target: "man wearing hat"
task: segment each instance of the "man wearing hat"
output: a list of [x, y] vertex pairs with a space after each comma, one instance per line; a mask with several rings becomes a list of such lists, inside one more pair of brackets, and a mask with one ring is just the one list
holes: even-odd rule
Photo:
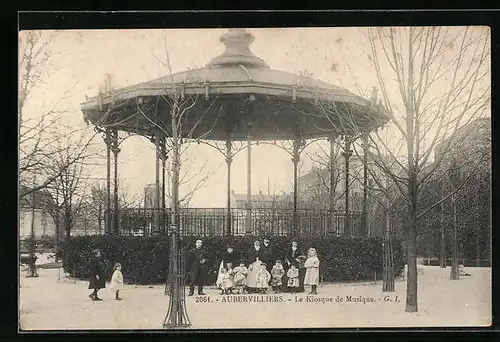
[[223, 267], [225, 267], [228, 271], [236, 266], [237, 266], [237, 257], [235, 253], [234, 254], [234, 249], [232, 245], [228, 245], [226, 248], [226, 252], [223, 255], [222, 262], [223, 260]]
[[270, 272], [275, 262], [274, 251], [271, 245], [270, 244], [270, 239], [267, 235], [263, 240], [261, 261], [266, 264], [266, 269]]
[[189, 269], [188, 274], [189, 296], [192, 296], [194, 293], [195, 286], [198, 286], [198, 295], [205, 295], [203, 292], [203, 287], [205, 280], [206, 271], [207, 253], [202, 246], [202, 240], [197, 240], [195, 247], [189, 251], [187, 262]]

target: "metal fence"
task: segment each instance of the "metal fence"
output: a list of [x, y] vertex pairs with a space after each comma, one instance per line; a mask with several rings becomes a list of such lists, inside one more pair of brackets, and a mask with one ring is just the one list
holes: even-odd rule
[[[182, 208], [178, 214], [178, 222], [180, 234], [184, 236], [197, 236], [238, 235], [253, 234], [258, 235], [285, 236], [293, 235], [326, 236], [331, 235], [366, 236], [366, 232], [361, 225], [361, 213], [352, 211], [348, 216], [344, 211], [335, 211], [316, 209], [298, 209], [295, 214], [293, 209], [270, 209], [254, 208], [250, 211], [243, 209], [231, 209], [229, 216], [227, 209], [213, 208]], [[148, 236], [167, 235], [170, 224], [171, 216], [169, 209], [158, 209], [158, 215], [156, 209], [137, 209], [133, 208], [120, 211], [119, 216], [119, 235]], [[155, 223], [157, 218], [160, 224]], [[247, 219], [250, 213], [250, 220]]]

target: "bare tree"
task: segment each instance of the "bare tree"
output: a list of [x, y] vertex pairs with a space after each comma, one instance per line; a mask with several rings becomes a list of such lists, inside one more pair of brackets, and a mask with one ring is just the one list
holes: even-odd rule
[[90, 217], [93, 217], [95, 219], [100, 233], [104, 230], [104, 213], [106, 201], [106, 189], [104, 185], [100, 184], [96, 184], [91, 187], [90, 194], [90, 206], [88, 207], [90, 211]]
[[291, 211], [293, 207], [293, 194], [286, 193], [284, 187], [278, 187], [275, 183], [268, 190], [267, 196], [263, 194], [259, 194], [257, 198], [252, 200], [256, 202], [256, 207], [253, 212], [254, 218], [253, 222], [255, 235], [260, 236], [272, 235], [270, 236], [279, 235], [291, 231]]
[[[443, 139], [455, 137], [459, 128], [488, 112], [490, 101], [490, 86], [489, 82], [490, 66], [490, 35], [488, 29], [464, 27], [409, 27], [405, 28], [384, 28], [368, 29], [366, 54], [374, 70], [382, 96], [382, 104], [373, 103], [373, 109], [386, 112], [396, 133], [391, 138], [388, 145], [378, 131], [370, 135], [370, 146], [374, 155], [390, 155], [397, 165], [398, 173], [391, 170], [383, 159], [375, 159], [379, 168], [389, 179], [393, 186], [397, 188], [405, 204], [405, 229], [407, 241], [408, 272], [406, 306], [406, 312], [418, 312], [417, 289], [416, 249], [417, 237], [417, 221], [437, 205], [454, 195], [459, 187], [448, 193], [438, 201], [421, 208], [418, 204], [425, 182], [438, 173], [441, 164], [448, 153], [453, 139]], [[360, 137], [363, 133], [357, 129], [360, 118], [353, 115], [342, 116], [342, 123], [338, 122], [338, 111], [355, 113], [348, 108], [341, 108], [333, 101], [328, 101], [329, 105], [320, 104], [332, 124], [340, 131], [349, 131]], [[432, 160], [434, 149], [440, 143], [441, 153]]]
[[51, 155], [51, 163], [48, 167], [51, 174], [57, 174], [58, 176], [51, 183], [49, 187], [53, 198], [55, 198], [54, 206], [51, 211], [52, 216], [56, 223], [56, 226], [62, 225], [66, 237], [70, 236], [76, 219], [80, 214], [81, 210], [84, 206], [88, 188], [88, 180], [89, 176], [86, 162], [83, 160], [75, 160], [74, 152], [74, 146], [70, 139], [59, 141], [58, 153]]
[[[26, 110], [30, 105], [31, 96], [34, 90], [40, 89], [47, 85], [45, 79], [52, 72], [49, 63], [53, 54], [52, 47], [56, 34], [48, 31], [21, 31], [19, 41], [19, 85], [18, 110], [19, 150], [19, 179], [21, 183], [30, 187], [23, 187], [19, 197], [23, 198], [33, 192], [46, 188], [64, 173], [66, 168], [87, 157], [87, 150], [92, 141], [94, 135], [79, 127], [70, 127], [62, 123], [61, 115], [67, 112], [57, 108], [71, 90], [66, 91], [50, 110], [27, 114]], [[72, 158], [66, 160], [66, 164], [53, 167], [53, 155], [64, 151], [65, 147], [57, 143], [62, 139], [79, 136], [79, 141], [72, 146], [76, 153], [72, 153]], [[31, 186], [35, 178], [38, 184]]]
[[[222, 165], [221, 163], [216, 169], [207, 171], [208, 158], [204, 160], [202, 165], [195, 167], [196, 159], [190, 152], [191, 151], [190, 144], [183, 144], [180, 151], [180, 157], [181, 167], [179, 177], [179, 185], [181, 196], [180, 194], [179, 203], [180, 207], [189, 207], [193, 197], [200, 188], [204, 186], [209, 179], [218, 171]], [[170, 184], [173, 174], [173, 172], [170, 157], [166, 162], [164, 171], [166, 172], [165, 199], [166, 202], [170, 202], [172, 198], [172, 190]]]
[[[462, 208], [458, 209], [458, 205], [469, 196], [468, 203], [474, 207], [478, 203], [477, 192], [478, 188], [482, 189], [481, 185], [486, 179], [481, 178], [490, 173], [491, 165], [491, 141], [489, 129], [485, 131], [490, 121], [477, 120], [475, 125], [470, 125], [461, 130], [450, 145], [448, 156], [444, 158], [439, 172], [422, 185], [422, 191], [430, 192], [440, 204], [441, 247], [440, 252], [440, 267], [446, 267], [446, 255], [445, 232], [444, 226], [449, 222], [452, 228], [451, 234], [451, 279], [459, 279], [458, 260], [458, 226], [461, 222], [460, 218], [469, 214], [469, 208]], [[476, 259], [479, 259], [479, 224], [476, 224]], [[447, 215], [443, 212], [446, 204], [452, 212], [451, 220], [447, 220]], [[476, 211], [486, 208], [475, 207]]]
[[[202, 132], [201, 123], [205, 124], [206, 114], [212, 108], [215, 101], [205, 94], [205, 98], [197, 94], [189, 94], [183, 84], [174, 81], [167, 43], [165, 38], [165, 54], [163, 59], [155, 56], [168, 74], [162, 78], [162, 93], [147, 103], [136, 102], [137, 110], [150, 124], [155, 133], [155, 141], [158, 145], [162, 140], [168, 153], [171, 173], [169, 177], [170, 182], [171, 216], [171, 226], [177, 226], [179, 210], [181, 206], [181, 199], [188, 202], [194, 193], [209, 177], [203, 177], [185, 197], [179, 197], [179, 189], [182, 182], [187, 182], [187, 177], [182, 178], [181, 171], [182, 157], [187, 150], [184, 143], [207, 137], [217, 122], [223, 108], [218, 111], [218, 115], [213, 121], [213, 125]], [[204, 83], [200, 80], [189, 79], [183, 82], [199, 83], [199, 87], [204, 89]], [[166, 115], [160, 114], [158, 110], [159, 105], [168, 108]], [[205, 106], [199, 106], [201, 101], [205, 101]], [[161, 197], [158, 192], [156, 197]], [[159, 216], [155, 219], [159, 222]], [[159, 207], [159, 202], [155, 206]]]
[[[344, 186], [345, 182], [346, 172], [341, 148], [335, 149], [333, 157], [333, 165], [335, 165], [333, 177], [333, 182], [330, 168], [332, 164], [330, 152], [322, 144], [318, 144], [320, 150], [313, 153], [307, 153], [308, 157], [310, 158], [314, 165], [310, 172], [316, 179], [312, 188], [306, 189], [302, 189], [301, 193], [304, 193], [316, 203], [322, 203], [323, 206], [328, 206], [328, 198], [333, 190], [333, 208], [339, 207], [335, 204], [345, 196], [345, 190]], [[363, 166], [361, 162], [351, 163], [349, 170], [349, 185], [350, 189], [357, 188], [359, 189], [359, 185], [363, 183], [362, 174], [362, 168]], [[361, 205], [360, 201], [353, 201], [356, 208]], [[358, 161], [362, 160], [361, 154], [356, 155]], [[333, 189], [330, 189], [332, 185], [333, 183]], [[350, 191], [352, 196], [354, 194]]]
[[[165, 149], [169, 151], [171, 170], [171, 187], [170, 226], [171, 244], [170, 249], [171, 253], [168, 282], [165, 290], [170, 296], [170, 304], [164, 322], [164, 326], [169, 326], [174, 322], [175, 326], [186, 324], [190, 324], [185, 309], [185, 303], [183, 299], [181, 278], [183, 278], [182, 254], [178, 238], [181, 232], [179, 210], [181, 204], [179, 195], [182, 147], [184, 141], [195, 139], [203, 139], [209, 135], [217, 123], [222, 107], [217, 111], [213, 106], [216, 102], [213, 97], [218, 95], [210, 95], [208, 89], [201, 80], [184, 80], [199, 89], [205, 89], [204, 98], [195, 92], [191, 94], [181, 83], [174, 80], [167, 43], [165, 38], [165, 59], [158, 59], [167, 72], [167, 76], [163, 78], [162, 94], [156, 97], [150, 105], [149, 113], [142, 108], [141, 103], [137, 102], [137, 110], [154, 126], [156, 133], [156, 142], [157, 151], [162, 138], [164, 139]], [[212, 122], [212, 126], [204, 127], [207, 123], [207, 113], [211, 110], [219, 112]], [[166, 111], [161, 114], [157, 110], [160, 103]], [[156, 211], [156, 222], [159, 222], [159, 211]], [[159, 189], [157, 185], [156, 198], [159, 199]], [[159, 163], [157, 158], [157, 173], [159, 168]], [[204, 101], [204, 106], [199, 104]]]

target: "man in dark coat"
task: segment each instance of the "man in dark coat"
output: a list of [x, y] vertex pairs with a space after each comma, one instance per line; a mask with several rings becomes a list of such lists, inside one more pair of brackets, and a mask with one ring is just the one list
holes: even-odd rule
[[105, 288], [105, 283], [106, 279], [105, 274], [105, 265], [101, 258], [101, 252], [97, 249], [92, 252], [92, 259], [90, 263], [89, 270], [89, 289], [93, 289], [93, 292], [88, 296], [94, 301], [98, 301], [103, 300], [98, 297], [98, 291], [103, 288]]
[[227, 248], [226, 252], [222, 255], [223, 267], [228, 270], [233, 268], [237, 266], [238, 259], [236, 255], [232, 246], [228, 245]]
[[263, 239], [262, 252], [261, 261], [265, 263], [269, 272], [270, 272], [275, 262], [274, 251], [271, 245], [270, 244], [270, 240], [267, 236]]
[[196, 247], [190, 250], [188, 256], [187, 260], [187, 264], [189, 268], [188, 273], [188, 283], [190, 290], [188, 295], [192, 296], [194, 293], [195, 286], [198, 286], [198, 295], [205, 295], [203, 292], [203, 286], [205, 281], [206, 271], [207, 254], [204, 248], [202, 248], [202, 241], [197, 239], [196, 243]]

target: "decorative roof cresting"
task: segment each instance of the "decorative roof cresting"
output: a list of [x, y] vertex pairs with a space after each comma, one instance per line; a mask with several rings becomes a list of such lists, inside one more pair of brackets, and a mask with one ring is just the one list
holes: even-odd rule
[[270, 68], [268, 64], [262, 59], [256, 56], [251, 52], [250, 47], [251, 44], [255, 39], [253, 35], [244, 28], [237, 28], [233, 29], [229, 29], [227, 33], [223, 34], [220, 39], [225, 46], [226, 47], [224, 52], [210, 61], [207, 65], [207, 67], [219, 67], [231, 65], [241, 65], [247, 67], [251, 67]]

